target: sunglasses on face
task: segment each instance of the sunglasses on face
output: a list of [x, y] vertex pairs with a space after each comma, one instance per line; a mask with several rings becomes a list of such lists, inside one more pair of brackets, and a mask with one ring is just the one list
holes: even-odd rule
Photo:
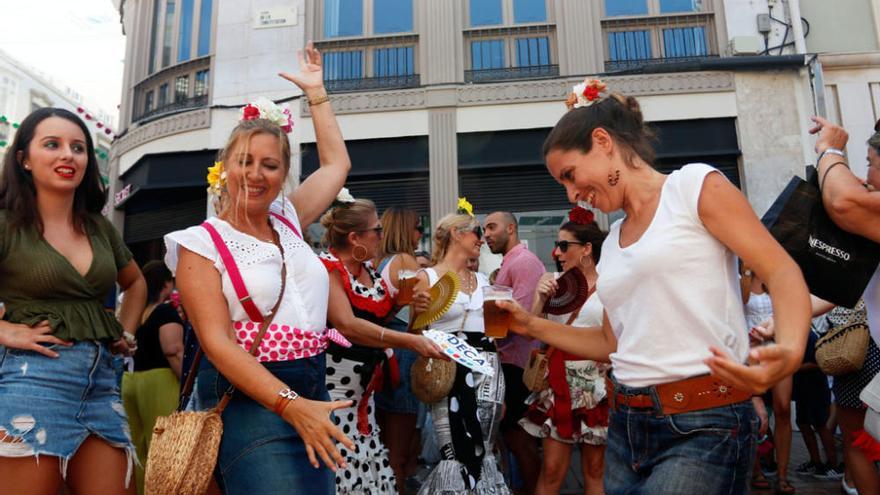
[[555, 247], [559, 249], [561, 253], [566, 253], [570, 245], [582, 245], [585, 243], [574, 241], [563, 240], [561, 241], [555, 241], [554, 243]]
[[423, 235], [424, 233], [424, 226], [420, 224], [419, 224], [415, 226], [415, 231]]
[[483, 230], [481, 226], [477, 224], [472, 230], [472, 232], [476, 235], [479, 240], [483, 237]]
[[372, 231], [376, 233], [377, 235], [381, 235], [383, 232], [383, 227], [382, 225], [378, 225], [378, 226], [360, 231], [358, 232], [367, 232]]

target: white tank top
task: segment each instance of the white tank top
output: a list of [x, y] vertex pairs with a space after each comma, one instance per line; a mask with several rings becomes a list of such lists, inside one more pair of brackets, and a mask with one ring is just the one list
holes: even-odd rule
[[655, 216], [639, 240], [626, 248], [620, 248], [619, 237], [622, 219], [613, 224], [603, 246], [599, 270], [598, 292], [618, 341], [617, 351], [610, 355], [616, 379], [628, 386], [638, 387], [659, 384], [708, 373], [709, 369], [702, 361], [710, 355], [709, 346], [716, 346], [731, 355], [734, 360], [744, 362], [749, 349], [735, 255], [706, 229], [699, 217], [698, 203], [705, 176], [717, 170], [705, 164], [690, 164], [669, 175], [663, 186]]

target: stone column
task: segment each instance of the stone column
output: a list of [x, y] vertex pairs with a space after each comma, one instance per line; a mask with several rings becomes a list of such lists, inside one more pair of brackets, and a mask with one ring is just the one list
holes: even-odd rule
[[463, 13], [462, 8], [463, 2], [448, 0], [416, 0], [418, 4], [415, 10], [418, 17], [416, 21], [417, 29], [420, 34], [419, 51], [421, 81], [423, 85], [463, 82], [464, 76], [463, 60], [458, 55], [463, 52]]
[[430, 208], [432, 227], [436, 227], [438, 220], [446, 214], [454, 211], [457, 204], [458, 192], [457, 136], [456, 111], [454, 107], [439, 107], [429, 109], [429, 178]]
[[604, 72], [604, 47], [601, 26], [601, 7], [600, 2], [577, 0], [555, 0], [555, 11], [557, 32], [558, 54], [561, 76], [595, 74]]

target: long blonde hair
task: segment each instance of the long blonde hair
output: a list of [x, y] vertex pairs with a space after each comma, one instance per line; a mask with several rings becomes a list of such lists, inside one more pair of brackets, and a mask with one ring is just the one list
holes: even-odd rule
[[382, 258], [387, 255], [404, 253], [415, 257], [415, 250], [412, 244], [413, 233], [418, 225], [419, 219], [418, 215], [414, 210], [397, 207], [389, 207], [383, 213], [381, 219], [381, 223], [383, 227], [383, 239], [380, 247]]
[[452, 239], [452, 231], [466, 232], [475, 228], [480, 225], [476, 218], [466, 214], [449, 214], [441, 218], [434, 232], [434, 247], [432, 255], [432, 264], [436, 264], [443, 260], [449, 251]]

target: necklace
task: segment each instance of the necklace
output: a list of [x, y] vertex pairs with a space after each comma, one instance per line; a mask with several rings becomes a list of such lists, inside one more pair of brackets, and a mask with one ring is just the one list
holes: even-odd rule
[[461, 273], [458, 273], [459, 278], [463, 281], [462, 291], [467, 294], [471, 295], [473, 291], [472, 277], [472, 273], [467, 269], [464, 276], [462, 277]]

